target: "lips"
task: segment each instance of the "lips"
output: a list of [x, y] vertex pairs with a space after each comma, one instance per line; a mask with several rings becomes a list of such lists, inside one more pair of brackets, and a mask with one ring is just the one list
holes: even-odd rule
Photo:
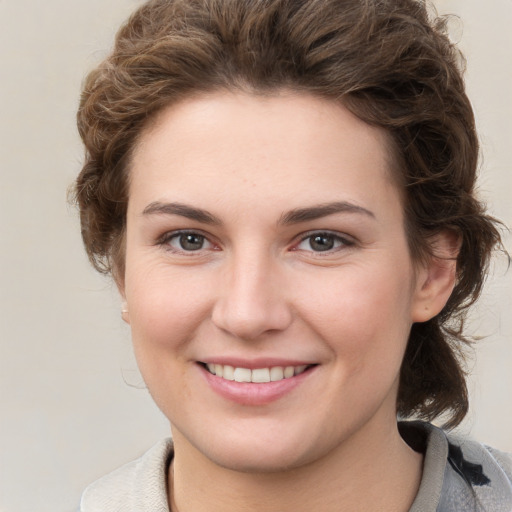
[[226, 399], [246, 406], [248, 405], [259, 406], [269, 404], [287, 395], [308, 378], [318, 366], [317, 364], [305, 364], [299, 361], [267, 360], [254, 361], [231, 360], [204, 362], [199, 362], [199, 367], [203, 367], [202, 373], [212, 390]]
[[279, 381], [299, 375], [307, 369], [308, 365], [286, 366], [277, 366], [258, 368], [253, 369], [242, 367], [234, 367], [230, 365], [226, 365], [209, 363], [206, 367], [210, 373], [229, 381], [242, 382], [262, 383], [275, 382]]

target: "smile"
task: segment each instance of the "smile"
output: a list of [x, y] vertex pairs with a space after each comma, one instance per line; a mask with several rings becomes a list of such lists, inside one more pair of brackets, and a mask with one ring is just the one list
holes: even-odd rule
[[312, 365], [289, 366], [278, 366], [263, 368], [252, 369], [240, 367], [234, 367], [229, 365], [213, 364], [206, 364], [205, 367], [211, 374], [229, 381], [252, 383], [262, 383], [275, 382], [290, 378], [301, 374]]

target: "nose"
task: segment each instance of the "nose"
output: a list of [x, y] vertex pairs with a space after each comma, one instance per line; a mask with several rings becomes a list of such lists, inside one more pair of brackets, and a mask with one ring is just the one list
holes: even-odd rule
[[239, 257], [227, 270], [220, 285], [212, 314], [212, 321], [220, 329], [240, 339], [247, 340], [255, 340], [264, 335], [285, 330], [291, 324], [293, 316], [291, 307], [286, 298], [286, 288], [278, 263], [274, 263], [268, 258], [257, 258], [253, 255], [249, 258]]

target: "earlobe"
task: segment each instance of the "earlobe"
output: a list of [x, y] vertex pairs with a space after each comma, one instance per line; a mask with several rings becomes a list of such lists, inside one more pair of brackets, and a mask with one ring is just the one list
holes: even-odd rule
[[432, 254], [417, 272], [416, 288], [412, 310], [412, 319], [414, 323], [427, 321], [441, 312], [449, 299], [456, 283], [457, 256], [460, 249], [460, 238], [455, 232], [446, 230], [435, 236], [431, 242]]
[[124, 321], [128, 324], [130, 324], [130, 320], [128, 306], [126, 301], [124, 300], [123, 299], [121, 306], [121, 316], [123, 320]]
[[115, 273], [114, 276], [114, 280], [120, 295], [121, 299], [121, 317], [125, 323], [130, 324], [130, 319], [128, 305], [125, 293], [124, 280], [119, 278]]

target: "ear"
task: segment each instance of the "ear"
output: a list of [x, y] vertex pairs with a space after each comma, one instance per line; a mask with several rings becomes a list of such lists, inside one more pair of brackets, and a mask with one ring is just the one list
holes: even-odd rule
[[128, 305], [126, 301], [124, 299], [121, 304], [121, 316], [123, 320], [124, 321], [128, 324], [130, 324], [130, 319]]
[[[123, 320], [128, 324], [130, 324], [130, 319], [128, 305], [126, 298], [125, 292], [125, 288], [124, 275], [120, 271], [119, 267], [114, 267], [112, 274], [113, 279], [115, 283], [121, 298], [121, 316]], [[123, 270], [124, 273], [124, 267]]]
[[416, 285], [411, 314], [413, 322], [426, 322], [441, 312], [448, 300], [454, 288], [456, 281], [456, 262], [461, 243], [460, 236], [452, 230], [445, 230], [430, 239], [431, 253], [426, 262], [420, 264], [416, 273]]
[[130, 325], [130, 320], [128, 304], [126, 299], [124, 286], [124, 282], [118, 281], [120, 280], [115, 279], [115, 282], [119, 292], [121, 299], [121, 316], [124, 322], [125, 322]]

